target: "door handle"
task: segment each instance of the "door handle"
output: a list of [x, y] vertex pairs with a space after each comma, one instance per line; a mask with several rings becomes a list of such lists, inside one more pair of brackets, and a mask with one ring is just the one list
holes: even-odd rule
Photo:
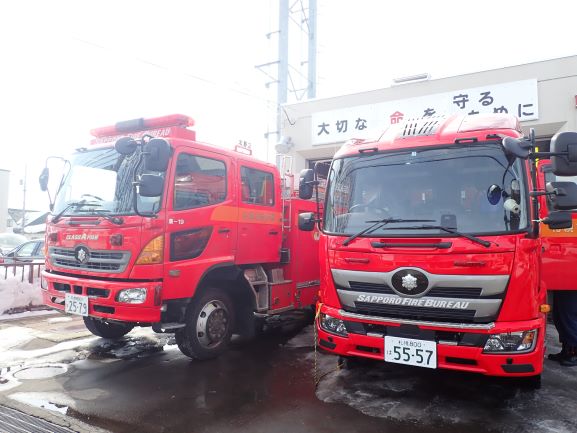
[[218, 231], [218, 233], [229, 233], [231, 230], [228, 228], [220, 228]]
[[276, 230], [272, 230], [268, 232], [270, 233], [268, 234], [273, 235], [277, 235], [279, 232]]

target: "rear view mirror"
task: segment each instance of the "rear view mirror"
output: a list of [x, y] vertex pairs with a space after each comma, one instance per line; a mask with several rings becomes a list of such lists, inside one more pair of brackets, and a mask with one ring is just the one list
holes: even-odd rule
[[159, 138], [153, 138], [144, 145], [144, 162], [145, 170], [149, 171], [164, 172], [167, 170], [171, 152], [170, 146], [166, 140]]
[[314, 180], [314, 173], [312, 169], [306, 169], [301, 171], [299, 181], [299, 198], [307, 200], [311, 198], [313, 194]]
[[553, 211], [544, 219], [542, 221], [544, 224], [548, 225], [550, 229], [567, 229], [572, 228], [572, 214], [569, 212]]
[[139, 195], [143, 197], [158, 197], [162, 195], [163, 191], [164, 184], [164, 180], [162, 176], [151, 174], [144, 174], [140, 176], [139, 189]]
[[550, 157], [553, 174], [560, 176], [573, 176], [577, 175], [577, 132], [559, 132], [551, 139], [550, 150], [553, 155]]
[[315, 217], [314, 213], [310, 212], [304, 212], [299, 214], [298, 221], [298, 226], [301, 231], [313, 231], [315, 226]]
[[138, 145], [136, 140], [130, 137], [122, 137], [116, 141], [115, 145], [115, 149], [119, 154], [124, 155], [130, 155], [135, 152]]
[[559, 210], [572, 210], [577, 208], [577, 185], [573, 182], [550, 182], [546, 184], [546, 190], [550, 199], [554, 209]]
[[45, 192], [48, 188], [49, 175], [49, 171], [48, 167], [45, 167], [42, 171], [40, 176], [39, 177], [39, 182], [41, 191]]

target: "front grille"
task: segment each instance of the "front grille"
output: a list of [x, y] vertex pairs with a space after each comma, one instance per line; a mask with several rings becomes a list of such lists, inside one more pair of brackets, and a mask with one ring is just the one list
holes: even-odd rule
[[375, 293], [392, 294], [396, 293], [386, 284], [377, 284], [373, 283], [363, 282], [349, 281], [350, 289], [345, 287], [338, 287], [339, 289], [346, 290]]
[[50, 262], [55, 266], [62, 268], [80, 270], [88, 270], [96, 272], [117, 273], [123, 272], [126, 268], [130, 258], [130, 252], [120, 251], [108, 251], [104, 250], [94, 251], [89, 251], [89, 259], [84, 264], [75, 259], [75, 248], [65, 248], [51, 247], [49, 251]]
[[[472, 299], [481, 297], [482, 288], [454, 287], [435, 287], [426, 293], [427, 296], [441, 298], [457, 298]], [[350, 289], [345, 287], [339, 287], [337, 289], [363, 292], [389, 294], [395, 294], [395, 292], [392, 288], [385, 284], [378, 284], [365, 282], [349, 281]]]
[[411, 319], [418, 320], [440, 320], [464, 322], [472, 322], [475, 316], [476, 310], [462, 310], [438, 308], [389, 305], [378, 304], [362, 302], [355, 302], [355, 313], [393, 318]]

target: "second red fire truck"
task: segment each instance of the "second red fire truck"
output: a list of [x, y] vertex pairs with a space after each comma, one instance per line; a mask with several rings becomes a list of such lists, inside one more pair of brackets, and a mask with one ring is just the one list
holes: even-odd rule
[[[518, 119], [507, 115], [477, 115], [417, 119], [389, 129], [377, 140], [351, 140], [336, 153], [329, 170], [320, 244], [321, 296], [317, 321], [319, 346], [349, 362], [357, 358], [367, 358], [423, 367], [459, 370], [498, 376], [525, 377], [538, 384], [543, 365], [547, 303], [547, 287], [575, 282], [562, 278], [570, 258], [559, 254], [564, 234], [575, 230], [570, 210], [577, 208], [576, 185], [572, 182], [542, 182], [543, 171], [562, 176], [577, 175], [577, 133], [563, 132], [552, 138], [549, 152], [538, 151], [533, 135], [524, 139]], [[313, 174], [310, 170], [301, 174], [301, 197], [312, 196]], [[556, 234], [557, 253], [543, 237], [542, 224], [547, 225], [545, 235]], [[314, 215], [301, 215], [301, 228], [313, 229]], [[551, 159], [548, 170], [538, 170], [538, 160]]]
[[[292, 181], [285, 182], [276, 166], [255, 159], [242, 148], [237, 152], [199, 142], [191, 128], [194, 120], [182, 115], [132, 120], [93, 130], [94, 141], [88, 146], [81, 148], [65, 163], [66, 172], [58, 186], [46, 232], [46, 269], [41, 276], [45, 304], [68, 313], [82, 315], [87, 328], [97, 336], [119, 339], [135, 326], [152, 326], [156, 332], [174, 332], [179, 349], [190, 358], [205, 359], [215, 357], [225, 349], [233, 333], [250, 336], [261, 321], [297, 310], [312, 310], [318, 291], [318, 232], [300, 231], [297, 226], [299, 213], [315, 210], [315, 203], [292, 196]], [[49, 171], [46, 167], [40, 178], [42, 190], [49, 189]]]

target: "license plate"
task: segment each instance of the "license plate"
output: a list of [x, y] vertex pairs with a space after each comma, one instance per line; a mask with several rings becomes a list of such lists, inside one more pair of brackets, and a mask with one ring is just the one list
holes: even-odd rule
[[84, 316], [88, 316], [88, 297], [84, 296], [69, 294], [65, 294], [65, 312], [67, 313], [79, 315]]
[[437, 368], [437, 348], [435, 342], [422, 340], [403, 338], [391, 336], [385, 336], [385, 361], [389, 362], [416, 366], [428, 368]]

